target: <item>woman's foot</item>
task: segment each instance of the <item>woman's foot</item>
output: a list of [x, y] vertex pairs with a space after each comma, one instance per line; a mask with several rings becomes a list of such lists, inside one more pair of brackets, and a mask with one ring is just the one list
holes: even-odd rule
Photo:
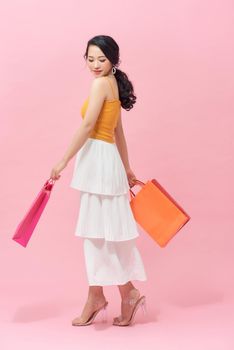
[[128, 295], [123, 298], [122, 297], [121, 306], [121, 315], [113, 319], [113, 325], [123, 325], [128, 324], [133, 312], [133, 310], [137, 301], [140, 299], [140, 293], [138, 289], [134, 288], [128, 293]]
[[86, 322], [95, 311], [99, 309], [106, 304], [106, 300], [104, 296], [104, 295], [102, 296], [96, 297], [88, 297], [88, 298], [82, 312], [80, 316], [76, 317], [72, 322], [72, 324], [82, 323], [86, 323]]

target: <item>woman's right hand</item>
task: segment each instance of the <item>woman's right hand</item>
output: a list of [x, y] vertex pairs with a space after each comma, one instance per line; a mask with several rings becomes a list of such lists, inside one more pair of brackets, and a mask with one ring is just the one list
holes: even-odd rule
[[54, 179], [52, 180], [57, 180], [61, 177], [60, 172], [67, 166], [67, 162], [66, 161], [62, 159], [62, 160], [55, 165], [52, 169], [50, 174], [50, 178]]
[[134, 186], [135, 184], [135, 180], [137, 180], [136, 176], [135, 175], [131, 169], [130, 168], [126, 170], [126, 174], [127, 174], [128, 181], [130, 188]]

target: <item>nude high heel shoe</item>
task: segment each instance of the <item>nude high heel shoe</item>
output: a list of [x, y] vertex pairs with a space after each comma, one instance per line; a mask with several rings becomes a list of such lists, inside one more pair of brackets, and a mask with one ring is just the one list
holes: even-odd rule
[[141, 308], [144, 316], [145, 317], [147, 313], [146, 304], [146, 297], [144, 296], [142, 296], [137, 299], [131, 298], [129, 299], [128, 297], [127, 299], [122, 301], [123, 304], [127, 304], [134, 305], [132, 312], [128, 320], [124, 320], [121, 315], [118, 317], [114, 318], [113, 323], [111, 324], [118, 326], [128, 326], [132, 324], [133, 323], [136, 312], [141, 305]]
[[92, 313], [88, 319], [84, 322], [81, 322], [77, 319], [80, 319], [80, 317], [76, 318], [72, 321], [72, 325], [75, 326], [83, 326], [92, 324], [95, 318], [99, 312], [102, 312], [102, 321], [103, 323], [107, 322], [107, 308], [108, 302], [106, 301], [104, 305], [100, 307]]

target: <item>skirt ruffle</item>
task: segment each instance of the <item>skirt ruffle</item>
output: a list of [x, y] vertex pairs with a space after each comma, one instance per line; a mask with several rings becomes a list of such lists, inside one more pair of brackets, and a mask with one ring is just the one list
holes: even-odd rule
[[94, 238], [104, 238], [108, 241], [121, 241], [133, 239], [139, 236], [137, 224], [135, 220], [129, 203], [128, 194], [126, 194], [115, 196], [95, 194], [81, 191], [80, 194], [80, 206], [78, 219], [75, 234], [76, 236]]
[[116, 144], [109, 143], [98, 139], [88, 138], [86, 142], [77, 154], [75, 164], [72, 180], [70, 186], [80, 191], [80, 205], [78, 218], [75, 231], [75, 236], [90, 238], [103, 238], [108, 241], [121, 241], [133, 239], [139, 236], [138, 228], [131, 209], [129, 201], [129, 187], [128, 180], [125, 169]]
[[70, 187], [77, 189], [81, 191], [101, 194], [110, 195], [118, 195], [130, 192], [129, 191], [129, 184], [125, 169], [116, 144], [97, 139], [88, 138], [85, 143], [78, 152], [76, 156], [74, 169]]
[[132, 280], [147, 281], [147, 276], [141, 256], [134, 239], [123, 242], [109, 242], [102, 239], [91, 239], [85, 238], [83, 244], [87, 276], [89, 285], [105, 286], [106, 285], [122, 285]]
[[147, 279], [142, 259], [140, 253], [137, 249], [135, 239], [139, 236], [137, 224], [134, 218], [129, 201], [129, 185], [125, 169], [116, 144], [112, 144], [101, 140], [89, 138], [77, 154], [75, 162], [75, 166], [70, 187], [80, 190], [80, 205], [78, 218], [75, 231], [75, 235], [84, 238], [84, 253], [86, 265], [87, 276], [89, 285], [120, 285], [132, 280], [139, 280], [143, 281]]

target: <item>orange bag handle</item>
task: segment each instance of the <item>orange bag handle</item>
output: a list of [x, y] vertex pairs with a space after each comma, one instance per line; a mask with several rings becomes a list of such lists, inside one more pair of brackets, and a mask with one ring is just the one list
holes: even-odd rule
[[[135, 183], [136, 182], [132, 187], [133, 187], [138, 184], [139, 185], [142, 187], [146, 184], [145, 183], [137, 179], [135, 179]], [[130, 189], [129, 189], [131, 196], [131, 200], [134, 196], [135, 198], [135, 193]]]

